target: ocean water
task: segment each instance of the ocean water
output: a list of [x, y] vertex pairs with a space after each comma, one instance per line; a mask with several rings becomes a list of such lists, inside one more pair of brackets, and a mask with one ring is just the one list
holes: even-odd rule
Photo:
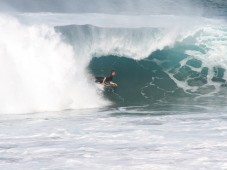
[[[227, 66], [227, 3], [223, 0], [189, 0], [179, 1], [167, 0], [163, 1], [151, 0], [126, 0], [90, 1], [70, 0], [66, 2], [57, 1], [25, 1], [1, 0], [0, 5], [0, 153], [0, 169], [8, 170], [21, 169], [41, 169], [46, 170], [59, 169], [86, 169], [137, 170], [208, 169], [227, 170], [227, 76], [226, 72]], [[94, 83], [94, 76], [107, 76], [113, 68], [118, 72], [113, 81], [119, 84], [118, 88], [104, 87]]]

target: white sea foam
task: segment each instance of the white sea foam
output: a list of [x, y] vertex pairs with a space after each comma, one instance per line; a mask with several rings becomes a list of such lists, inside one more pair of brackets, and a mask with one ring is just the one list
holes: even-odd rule
[[71, 46], [63, 42], [53, 28], [43, 25], [24, 26], [13, 18], [0, 15], [0, 81], [1, 85], [0, 92], [0, 113], [12, 113], [31, 112], [55, 110], [97, 107], [102, 106], [107, 103], [103, 101], [100, 96], [96, 94], [96, 90], [87, 82], [85, 70], [86, 65], [82, 64], [80, 60], [75, 57], [75, 54]]
[[[200, 51], [196, 50], [187, 50], [185, 53], [193, 58], [197, 59], [202, 62], [202, 66], [195, 71], [201, 72], [204, 67], [208, 68], [208, 72], [207, 81], [209, 82], [201, 87], [194, 87], [188, 86], [186, 82], [183, 83], [185, 84], [181, 87], [186, 91], [187, 90], [195, 91], [202, 88], [207, 88], [208, 86], [212, 86], [215, 88], [210, 93], [203, 96], [204, 97], [210, 96], [220, 91], [221, 84], [217, 82], [212, 81], [213, 76], [214, 77], [218, 77], [215, 75], [214, 68], [221, 68], [225, 70], [227, 70], [227, 32], [226, 27], [207, 26], [202, 28], [201, 27], [200, 34], [199, 35], [195, 37], [196, 42], [195, 44], [199, 49], [200, 47]], [[187, 58], [184, 62], [183, 64], [181, 61], [181, 67], [185, 66], [187, 61], [191, 58]], [[223, 79], [227, 79], [227, 75], [224, 71]], [[178, 81], [173, 77], [172, 77], [173, 81]]]
[[144, 111], [133, 109], [127, 110], [127, 108], [119, 111], [115, 110], [104, 112], [97, 112], [97, 110], [91, 110], [84, 113], [75, 111], [55, 113], [51, 116], [43, 113], [39, 114], [12, 115], [2, 116], [4, 120], [1, 119], [0, 164], [1, 169], [38, 169], [93, 169], [97, 170], [104, 169], [123, 169], [130, 170], [139, 169], [144, 170], [157, 169], [225, 169], [226, 165], [227, 129], [222, 129], [227, 125], [225, 112], [220, 112], [221, 108], [217, 109], [212, 113], [176, 111], [177, 106], [168, 109], [175, 111]]

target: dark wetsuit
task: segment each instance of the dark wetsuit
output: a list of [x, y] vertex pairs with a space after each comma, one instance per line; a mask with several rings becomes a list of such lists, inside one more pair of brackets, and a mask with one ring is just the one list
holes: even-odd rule
[[[103, 81], [105, 77], [95, 77], [96, 80], [94, 81], [98, 83], [103, 83]], [[106, 77], [106, 78], [105, 82], [109, 82], [108, 83], [112, 81], [113, 77], [111, 74], [110, 76]]]

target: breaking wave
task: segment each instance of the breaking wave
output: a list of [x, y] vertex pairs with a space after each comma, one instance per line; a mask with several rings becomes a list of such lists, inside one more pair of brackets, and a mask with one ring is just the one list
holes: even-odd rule
[[[99, 27], [91, 25], [78, 25], [58, 26], [54, 27], [41, 24], [26, 25], [11, 17], [0, 15], [0, 62], [0, 81], [1, 85], [0, 92], [0, 113], [18, 113], [61, 110], [68, 109], [76, 109], [100, 107], [106, 106], [110, 104], [133, 105], [143, 105], [166, 101], [179, 101], [185, 98], [198, 102], [200, 99], [219, 98], [223, 101], [226, 96], [226, 84], [227, 76], [225, 72], [227, 65], [227, 28], [224, 21], [222, 25], [217, 26], [211, 22], [205, 24], [196, 22], [186, 25], [176, 25], [173, 27], [126, 27], [122, 28], [116, 27]], [[116, 69], [118, 74], [115, 80], [120, 86], [116, 89], [107, 89], [101, 94], [94, 83], [92, 76], [97, 75], [106, 75], [112, 68]]]

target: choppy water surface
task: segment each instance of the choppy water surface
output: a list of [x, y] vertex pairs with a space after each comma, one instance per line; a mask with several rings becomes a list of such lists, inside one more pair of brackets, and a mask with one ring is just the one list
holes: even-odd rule
[[44, 169], [143, 169], [227, 169], [227, 117], [224, 111], [210, 111], [205, 108], [197, 107], [192, 111], [187, 111], [189, 106], [183, 106], [173, 111], [163, 111], [156, 109], [156, 111], [149, 111], [143, 108], [124, 108], [101, 110], [89, 110], [39, 113], [20, 115], [15, 115], [1, 116], [0, 121], [0, 169], [7, 169]]

